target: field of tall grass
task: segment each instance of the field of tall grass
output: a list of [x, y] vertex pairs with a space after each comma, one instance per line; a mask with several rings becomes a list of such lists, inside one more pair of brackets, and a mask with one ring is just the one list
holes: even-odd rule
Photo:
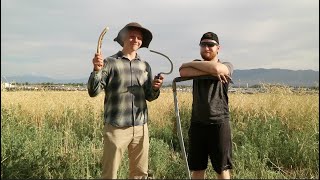
[[[25, 91], [1, 92], [1, 179], [42, 179], [57, 178], [95, 179], [100, 178], [102, 149], [103, 145], [102, 132], [103, 120], [102, 122], [104, 92], [94, 98], [90, 98], [86, 92], [76, 91], [72, 92], [42, 91], [37, 92]], [[233, 148], [233, 158], [234, 168], [231, 172], [233, 178], [239, 179], [250, 178], [274, 178], [278, 179], [309, 178], [319, 179], [319, 93], [310, 94], [303, 91], [295, 93], [286, 88], [270, 87], [267, 93], [247, 94], [234, 93], [229, 95]], [[175, 132], [175, 119], [173, 97], [172, 91], [163, 91], [158, 99], [148, 104], [149, 110], [150, 152], [149, 167], [154, 178], [161, 179], [181, 179], [186, 178], [180, 148]], [[178, 92], [179, 107], [185, 141], [187, 141], [187, 131], [191, 114], [192, 95], [188, 92]], [[128, 178], [128, 161], [126, 153], [119, 171], [119, 178]], [[217, 178], [210, 164], [207, 173], [207, 178]]]

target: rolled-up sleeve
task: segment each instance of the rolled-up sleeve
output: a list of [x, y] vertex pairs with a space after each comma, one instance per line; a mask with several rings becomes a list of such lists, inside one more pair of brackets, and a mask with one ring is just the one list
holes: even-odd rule
[[229, 62], [223, 62], [224, 65], [226, 65], [229, 71], [229, 75], [232, 76], [234, 68], [232, 64]]
[[87, 85], [88, 93], [90, 97], [94, 97], [98, 95], [106, 86], [106, 78], [108, 77], [109, 71], [109, 63], [108, 59], [105, 59], [104, 61], [104, 65], [103, 69], [99, 71], [95, 71], [91, 72], [90, 76], [89, 77]]
[[101, 91], [103, 88], [103, 86], [101, 82], [102, 80], [102, 70], [98, 71], [94, 71], [90, 74], [89, 79], [87, 85], [88, 93], [90, 97], [94, 97], [98, 95]]

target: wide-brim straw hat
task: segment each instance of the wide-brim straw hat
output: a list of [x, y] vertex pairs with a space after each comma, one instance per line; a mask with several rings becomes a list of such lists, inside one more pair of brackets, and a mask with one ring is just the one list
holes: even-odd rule
[[128, 24], [120, 30], [117, 36], [114, 40], [114, 41], [118, 42], [123, 48], [123, 42], [121, 37], [124, 31], [132, 29], [137, 29], [141, 30], [143, 38], [141, 47], [140, 48], [144, 47], [148, 48], [151, 41], [153, 37], [151, 31], [141, 26], [139, 23], [135, 22], [132, 22]]

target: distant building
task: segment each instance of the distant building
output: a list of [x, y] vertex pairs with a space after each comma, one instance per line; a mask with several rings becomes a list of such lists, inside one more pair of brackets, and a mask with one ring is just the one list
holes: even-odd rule
[[13, 88], [16, 86], [12, 84], [13, 83], [1, 82], [1, 90], [7, 89], [9, 88]]

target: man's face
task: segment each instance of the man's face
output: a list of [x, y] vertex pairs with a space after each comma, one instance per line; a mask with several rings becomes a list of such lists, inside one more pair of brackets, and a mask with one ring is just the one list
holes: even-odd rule
[[139, 49], [141, 47], [143, 38], [141, 31], [137, 30], [130, 30], [126, 33], [128, 34], [124, 37], [123, 43], [124, 41], [124, 47], [131, 49], [135, 51]]
[[203, 39], [200, 43], [200, 53], [203, 59], [207, 61], [209, 61], [213, 59], [217, 56], [220, 46], [218, 45], [216, 41], [208, 39]]

